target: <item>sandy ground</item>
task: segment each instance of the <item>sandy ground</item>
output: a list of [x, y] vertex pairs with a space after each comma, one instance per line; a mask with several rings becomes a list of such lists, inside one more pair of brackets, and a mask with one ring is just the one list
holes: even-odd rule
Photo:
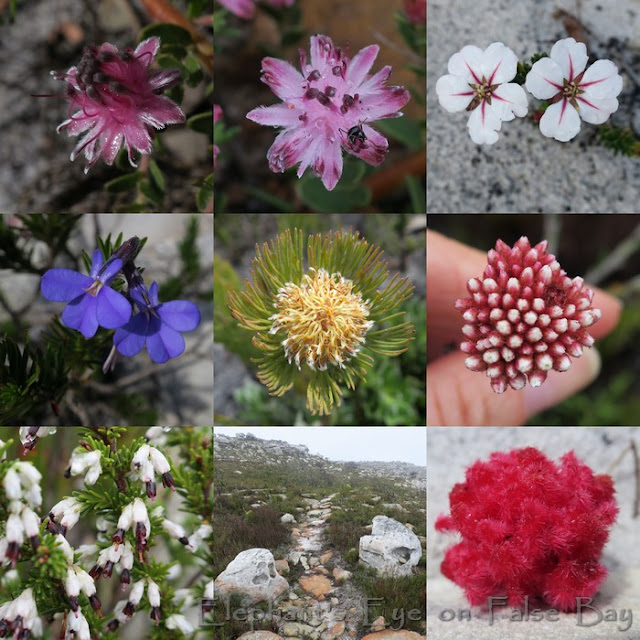
[[[595, 126], [584, 123], [578, 136], [568, 143], [561, 143], [542, 136], [529, 117], [503, 124], [497, 144], [479, 146], [472, 142], [468, 134], [466, 113], [449, 114], [440, 107], [435, 90], [436, 79], [447, 73], [448, 58], [468, 43], [484, 49], [493, 42], [501, 41], [523, 60], [540, 51], [549, 51], [556, 41], [569, 35], [561, 19], [552, 16], [559, 7], [578, 17], [589, 40], [587, 47], [592, 58], [608, 58], [616, 62], [625, 84], [619, 99], [620, 107], [611, 120], [619, 126], [632, 126], [640, 137], [640, 112], [637, 107], [640, 94], [638, 64], [640, 57], [640, 0], [538, 0], [534, 2], [510, 2], [506, 0], [428, 0], [427, 53], [427, 159], [427, 211], [434, 213], [475, 213], [576, 212], [591, 213], [618, 212], [636, 213], [640, 210], [637, 195], [640, 188], [640, 163], [638, 159], [619, 156], [595, 143]], [[529, 97], [529, 115], [538, 101]]]
[[[619, 637], [624, 640], [638, 640], [640, 636], [640, 550], [637, 543], [638, 520], [632, 518], [634, 480], [632, 458], [628, 452], [612, 473], [620, 512], [604, 551], [602, 561], [609, 570], [609, 574], [593, 603], [603, 617], [599, 621], [597, 612], [586, 610], [581, 621], [576, 614], [560, 614], [555, 622], [548, 619], [511, 621], [512, 609], [496, 613], [493, 625], [488, 614], [473, 608], [470, 620], [458, 619], [447, 621], [453, 612], [470, 610], [462, 589], [441, 575], [440, 567], [445, 551], [455, 541], [455, 537], [434, 531], [433, 524], [438, 515], [449, 510], [448, 494], [455, 483], [464, 481], [465, 469], [477, 459], [486, 459], [493, 451], [505, 451], [526, 446], [535, 446], [556, 461], [570, 449], [597, 473], [605, 473], [633, 437], [638, 442], [640, 431], [638, 427], [556, 428], [496, 428], [483, 427], [479, 428], [429, 428], [427, 437], [428, 463], [428, 602], [427, 619], [429, 640], [452, 640], [461, 638], [522, 640], [533, 638], [540, 640], [590, 640]], [[628, 619], [630, 610], [634, 619]]]

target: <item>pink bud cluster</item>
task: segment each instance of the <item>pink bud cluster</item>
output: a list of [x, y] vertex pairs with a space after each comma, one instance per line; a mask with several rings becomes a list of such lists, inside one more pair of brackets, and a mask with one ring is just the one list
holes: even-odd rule
[[471, 297], [458, 299], [455, 304], [465, 320], [463, 331], [465, 338], [459, 348], [468, 355], [464, 363], [471, 371], [485, 371], [495, 393], [503, 393], [509, 386], [515, 390], [522, 389], [528, 383], [537, 388], [544, 382], [550, 370], [567, 371], [571, 365], [571, 357], [581, 357], [584, 347], [592, 347], [594, 340], [587, 328], [601, 318], [601, 310], [592, 307], [593, 291], [585, 287], [581, 277], [569, 278], [559, 264], [553, 254], [547, 253], [547, 241], [542, 241], [533, 247], [524, 235], [511, 248], [500, 239], [488, 253], [487, 265], [481, 278], [471, 278], [466, 285]]

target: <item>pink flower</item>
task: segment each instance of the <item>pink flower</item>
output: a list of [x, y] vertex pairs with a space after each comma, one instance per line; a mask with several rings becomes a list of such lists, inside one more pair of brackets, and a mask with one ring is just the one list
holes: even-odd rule
[[484, 371], [490, 379], [492, 389], [497, 393], [503, 393], [507, 388], [522, 389], [528, 382], [534, 387], [541, 386], [551, 368], [562, 373], [571, 367], [570, 355], [576, 358], [582, 356], [583, 346], [590, 347], [595, 341], [586, 329], [600, 319], [601, 311], [591, 306], [593, 291], [585, 287], [581, 277], [569, 278], [556, 260], [555, 256], [546, 252], [548, 241], [543, 241], [532, 248], [527, 237], [521, 237], [512, 249], [500, 239], [488, 253], [488, 264], [481, 278], [471, 278], [466, 286], [471, 297], [456, 300], [455, 306], [462, 314], [465, 321], [463, 332], [466, 339], [459, 347], [468, 355], [464, 363], [471, 371]]
[[460, 533], [460, 541], [448, 549], [441, 567], [442, 573], [464, 589], [470, 604], [487, 607], [489, 597], [503, 597], [510, 607], [523, 607], [526, 598], [533, 600], [532, 607], [545, 603], [562, 611], [575, 611], [579, 598], [593, 598], [608, 572], [599, 561], [619, 510], [614, 497], [613, 481], [609, 475], [597, 475], [570, 451], [556, 464], [537, 449], [529, 447], [512, 451], [492, 453], [488, 461], [478, 460], [466, 470], [465, 481], [455, 485], [449, 495], [450, 514], [439, 516], [435, 524], [435, 530]]
[[[255, 12], [255, 4], [258, 0], [219, 0], [220, 4], [237, 16], [244, 19], [253, 19]], [[261, 0], [265, 3], [276, 9], [292, 6], [295, 0]]]
[[585, 71], [588, 58], [585, 43], [578, 42], [573, 38], [566, 38], [555, 43], [551, 50], [550, 57], [541, 58], [533, 65], [526, 78], [525, 86], [534, 96], [552, 103], [545, 111], [540, 121], [540, 132], [547, 137], [552, 137], [559, 141], [568, 141], [575, 137], [581, 128], [580, 118], [592, 124], [602, 124], [618, 109], [618, 102], [616, 98], [622, 89], [622, 79], [615, 64], [609, 60], [598, 60]]
[[411, 22], [418, 25], [425, 25], [426, 21], [426, 0], [404, 0], [404, 10]]
[[[218, 105], [214, 104], [213, 111], [213, 119], [214, 125], [222, 117], [223, 113], [222, 108]], [[217, 156], [219, 152], [219, 148], [215, 143], [213, 148], [214, 154], [214, 170], [215, 168]]]
[[449, 59], [448, 68], [449, 74], [439, 78], [436, 84], [436, 91], [441, 105], [447, 112], [471, 111], [467, 126], [472, 140], [477, 144], [494, 144], [497, 140], [502, 121], [509, 121], [526, 115], [528, 108], [527, 95], [519, 84], [508, 82], [516, 76], [518, 59], [514, 52], [500, 42], [493, 43], [484, 51], [474, 45], [468, 45]]
[[247, 113], [247, 118], [263, 125], [284, 127], [267, 153], [270, 170], [281, 173], [299, 162], [298, 174], [300, 178], [308, 166], [312, 166], [314, 172], [322, 181], [327, 190], [332, 190], [340, 179], [343, 167], [342, 149], [374, 166], [381, 164], [388, 149], [387, 139], [367, 124], [379, 119], [402, 116], [398, 110], [410, 100], [409, 91], [399, 86], [384, 87], [391, 73], [391, 66], [386, 66], [373, 75], [368, 74], [380, 50], [376, 44], [361, 49], [352, 59], [327, 36], [317, 35], [311, 37], [311, 62], [307, 62], [306, 54], [300, 49], [300, 73], [288, 62], [273, 58], [264, 58], [262, 62], [262, 79], [283, 102], [269, 107], [259, 107]]
[[151, 153], [153, 128], [161, 129], [168, 124], [184, 122], [185, 116], [179, 106], [160, 93], [180, 80], [180, 70], [148, 71], [160, 46], [160, 38], [152, 37], [140, 43], [134, 51], [129, 48], [121, 50], [106, 42], [99, 47], [91, 46], [85, 47], [82, 58], [77, 66], [72, 67], [66, 74], [51, 74], [67, 83], [66, 92], [70, 102], [68, 119], [58, 126], [58, 132], [64, 129], [72, 136], [84, 134], [71, 154], [72, 161], [83, 152], [88, 162], [85, 173], [102, 157], [107, 164], [111, 165], [123, 144], [127, 147], [130, 164], [135, 167], [132, 153], [134, 149], [143, 154]]

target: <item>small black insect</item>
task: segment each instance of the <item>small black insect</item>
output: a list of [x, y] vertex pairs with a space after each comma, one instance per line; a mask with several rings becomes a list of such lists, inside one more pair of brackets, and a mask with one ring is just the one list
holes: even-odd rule
[[[367, 138], [362, 127], [362, 122], [357, 123], [359, 124], [353, 126], [347, 131], [341, 129], [339, 130], [346, 134], [347, 138], [350, 144], [355, 147], [362, 147], [367, 139]], [[360, 144], [356, 144], [357, 141]]]

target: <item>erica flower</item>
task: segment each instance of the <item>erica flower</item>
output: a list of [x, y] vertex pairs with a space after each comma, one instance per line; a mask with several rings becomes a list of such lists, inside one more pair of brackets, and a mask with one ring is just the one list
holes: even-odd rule
[[34, 449], [38, 439], [56, 433], [57, 427], [35, 427], [20, 427], [19, 434], [21, 442], [24, 446], [23, 454]]
[[54, 505], [49, 512], [49, 520], [47, 524], [47, 529], [53, 533], [65, 536], [68, 530], [75, 526], [79, 520], [82, 509], [82, 504], [72, 497], [68, 497]]
[[157, 363], [163, 363], [182, 354], [185, 348], [185, 342], [180, 332], [194, 330], [200, 324], [200, 312], [197, 306], [190, 301], [176, 300], [164, 303], [159, 303], [157, 282], [153, 282], [149, 289], [142, 283], [129, 289], [129, 293], [135, 302], [139, 310], [127, 323], [117, 329], [114, 335], [114, 344], [120, 354], [127, 356], [135, 356], [146, 346], [152, 360]]
[[588, 59], [586, 45], [571, 38], [566, 38], [555, 43], [551, 50], [550, 57], [541, 58], [533, 65], [526, 78], [525, 87], [536, 97], [550, 102], [540, 120], [540, 130], [543, 135], [565, 142], [574, 138], [580, 130], [580, 118], [592, 124], [601, 124], [607, 121], [610, 115], [618, 109], [617, 95], [622, 91], [622, 79], [615, 64], [609, 60], [599, 60], [585, 70]]
[[457, 300], [454, 306], [461, 312], [466, 323], [463, 328], [465, 339], [459, 348], [468, 355], [464, 363], [471, 371], [485, 371], [496, 394], [504, 392], [508, 385], [517, 390], [523, 388], [528, 382], [534, 387], [541, 386], [550, 370], [567, 371], [571, 365], [571, 357], [581, 357], [584, 346], [590, 347], [595, 343], [587, 328], [601, 318], [600, 310], [592, 307], [593, 291], [585, 287], [581, 277], [569, 278], [561, 268], [554, 255], [546, 252], [548, 241], [542, 241], [533, 248], [526, 237], [521, 237], [512, 248], [499, 239], [494, 250], [490, 250], [487, 258], [488, 264], [481, 278], [471, 278], [466, 285], [471, 297]]
[[537, 449], [529, 447], [505, 453], [493, 453], [487, 462], [477, 461], [467, 469], [464, 483], [455, 484], [450, 494], [450, 515], [440, 515], [435, 524], [436, 530], [458, 532], [463, 540], [448, 550], [441, 568], [444, 575], [462, 587], [471, 605], [486, 605], [489, 596], [506, 596], [510, 607], [521, 607], [526, 596], [564, 611], [576, 610], [576, 598], [590, 598], [595, 594], [607, 573], [599, 559], [618, 511], [611, 476], [595, 474], [570, 451], [556, 464]]
[[111, 165], [123, 144], [127, 147], [130, 165], [136, 166], [133, 157], [134, 149], [143, 154], [150, 154], [152, 149], [152, 135], [155, 129], [162, 129], [168, 124], [184, 122], [185, 116], [179, 106], [160, 93], [180, 81], [180, 71], [176, 69], [151, 72], [150, 67], [160, 47], [160, 38], [152, 37], [139, 44], [135, 50], [128, 48], [120, 50], [108, 42], [99, 47], [91, 46], [85, 47], [80, 62], [64, 74], [52, 72], [53, 76], [66, 82], [66, 96], [69, 101], [69, 118], [58, 127], [58, 131], [65, 130], [72, 136], [84, 134], [71, 154], [72, 161], [84, 152], [87, 162], [85, 173], [102, 157], [107, 164]]
[[267, 154], [270, 169], [275, 172], [282, 172], [299, 163], [298, 178], [310, 165], [327, 190], [332, 190], [340, 179], [343, 165], [342, 149], [374, 166], [381, 164], [388, 149], [387, 139], [369, 125], [375, 120], [402, 116], [398, 110], [407, 103], [410, 97], [408, 90], [398, 86], [384, 87], [391, 73], [391, 66], [385, 66], [374, 75], [368, 74], [380, 49], [375, 44], [358, 51], [353, 60], [326, 35], [311, 36], [310, 63], [304, 51], [300, 51], [300, 72], [287, 62], [273, 58], [263, 58], [261, 80], [282, 100], [281, 104], [253, 109], [246, 116], [259, 124], [285, 128], [279, 134]]
[[447, 112], [472, 111], [467, 124], [472, 141], [478, 144], [492, 144], [497, 141], [502, 122], [527, 115], [528, 103], [526, 94], [520, 85], [509, 81], [516, 76], [518, 59], [513, 51], [500, 42], [495, 42], [483, 51], [476, 46], [468, 45], [449, 59], [448, 68], [449, 74], [439, 78], [436, 84], [436, 91], [441, 105]]
[[4, 637], [10, 634], [15, 638], [31, 638], [31, 632], [41, 635], [42, 629], [41, 622], [38, 616], [37, 606], [34, 598], [32, 588], [27, 588], [16, 599], [5, 602], [0, 608], [0, 637]]
[[[355, 233], [340, 231], [308, 238], [306, 243], [300, 230], [292, 234], [287, 231], [270, 244], [264, 244], [253, 263], [253, 284], [247, 282], [242, 293], [229, 293], [230, 311], [241, 327], [255, 332], [252, 343], [263, 352], [258, 359], [258, 378], [275, 395], [282, 395], [293, 386], [295, 379], [308, 379], [307, 406], [312, 413], [326, 414], [340, 400], [342, 383], [353, 390], [357, 379], [363, 379], [373, 363], [372, 353], [395, 356], [405, 351], [414, 327], [408, 322], [380, 328], [387, 318], [403, 314], [389, 314], [411, 295], [412, 287], [407, 278], [394, 277], [384, 286], [388, 273], [381, 250], [368, 244]], [[308, 254], [309, 270], [304, 273], [303, 260]]]
[[86, 339], [94, 337], [99, 325], [108, 329], [116, 328], [126, 323], [131, 315], [131, 306], [124, 296], [110, 288], [110, 284], [122, 267], [122, 260], [113, 257], [105, 264], [101, 251], [97, 249], [93, 252], [90, 276], [68, 269], [50, 269], [42, 276], [41, 285], [42, 295], [49, 300], [69, 303], [62, 312], [62, 320], [65, 326], [80, 331]]
[[93, 485], [98, 479], [102, 471], [100, 460], [101, 460], [101, 453], [99, 450], [87, 451], [82, 447], [78, 447], [73, 450], [68, 469], [67, 470], [66, 477], [86, 474], [84, 479], [85, 485]]
[[168, 487], [175, 491], [175, 484], [170, 472], [170, 467], [169, 463], [163, 454], [156, 448], [147, 444], [143, 444], [137, 451], [132, 460], [132, 469], [137, 475], [141, 481], [145, 482], [147, 496], [153, 500], [156, 496], [156, 490], [154, 478], [154, 472], [161, 474], [163, 486]]

